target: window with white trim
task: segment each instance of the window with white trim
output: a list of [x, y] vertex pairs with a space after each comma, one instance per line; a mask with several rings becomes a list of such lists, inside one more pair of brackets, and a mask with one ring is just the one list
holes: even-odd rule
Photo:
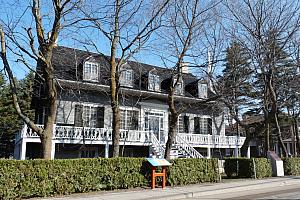
[[152, 72], [149, 72], [148, 81], [148, 90], [155, 91], [160, 91], [160, 77], [156, 74]]
[[194, 120], [194, 132], [197, 134], [212, 134], [212, 120], [211, 118], [195, 117]]
[[120, 74], [120, 76], [119, 81], [121, 86], [123, 86], [132, 87], [133, 85], [133, 70], [131, 69], [123, 69]]
[[198, 97], [201, 98], [206, 99], [207, 97], [207, 92], [208, 88], [206, 83], [200, 83], [199, 81], [198, 86]]
[[138, 130], [139, 112], [135, 110], [121, 110], [120, 113], [120, 128], [126, 130]]
[[75, 108], [75, 118], [74, 120], [75, 126], [80, 127], [82, 126], [87, 127], [100, 128], [104, 128], [104, 107], [102, 107], [95, 105], [76, 105]]
[[93, 81], [99, 81], [99, 73], [100, 75], [99, 65], [96, 63], [86, 61], [84, 64], [84, 69], [83, 78], [84, 80]]
[[[183, 81], [180, 81], [180, 79], [177, 83], [176, 87], [175, 88], [175, 94], [178, 95], [183, 95]], [[175, 84], [177, 80], [178, 79], [174, 79], [174, 83], [172, 84], [176, 85]]]
[[87, 106], [83, 106], [83, 119], [84, 127], [96, 127], [97, 123], [97, 107]]
[[189, 133], [189, 117], [184, 115], [180, 115], [178, 118], [178, 132], [181, 133]]

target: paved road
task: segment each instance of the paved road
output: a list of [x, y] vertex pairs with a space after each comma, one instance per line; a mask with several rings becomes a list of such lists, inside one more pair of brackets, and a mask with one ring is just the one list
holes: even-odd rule
[[[88, 193], [84, 194], [78, 194], [56, 197], [45, 198], [42, 200], [120, 200], [139, 200], [143, 199], [154, 200], [192, 199], [210, 200], [217, 199], [300, 199], [300, 177], [279, 177], [257, 180], [252, 179], [244, 180], [239, 179], [235, 180], [227, 180], [220, 183], [209, 183], [177, 187], [168, 187], [163, 190], [160, 188], [153, 190], [147, 188], [113, 191]], [[40, 200], [42, 198], [36, 198]]]
[[220, 200], [218, 199], [227, 200], [248, 199], [300, 199], [300, 185], [289, 185], [285, 186], [259, 189], [243, 191], [237, 191], [221, 193], [215, 192], [218, 194], [205, 195], [187, 199], [197, 199]]

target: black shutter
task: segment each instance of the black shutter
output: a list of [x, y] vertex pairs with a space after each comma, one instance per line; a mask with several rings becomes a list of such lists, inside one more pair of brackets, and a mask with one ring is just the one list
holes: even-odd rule
[[189, 133], [189, 116], [184, 116], [183, 121], [184, 119], [184, 129], [185, 133]]
[[194, 117], [194, 132], [197, 134], [201, 133], [200, 132], [200, 126], [199, 121], [199, 117]]
[[97, 110], [97, 128], [104, 128], [104, 109], [106, 108], [102, 107], [98, 107]]
[[75, 105], [75, 117], [74, 122], [76, 127], [82, 127], [83, 125], [83, 121], [82, 117], [83, 107], [82, 105]]
[[211, 118], [207, 118], [207, 124], [208, 128], [207, 126], [208, 134], [212, 134], [212, 119]]

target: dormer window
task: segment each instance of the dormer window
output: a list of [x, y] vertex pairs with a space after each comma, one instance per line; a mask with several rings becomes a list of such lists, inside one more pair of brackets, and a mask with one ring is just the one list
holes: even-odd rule
[[151, 71], [150, 73], [149, 71], [148, 80], [148, 90], [155, 91], [160, 91], [160, 78], [156, 73], [155, 71]]
[[[175, 88], [175, 94], [178, 95], [183, 95], [184, 91], [183, 90], [183, 81], [181, 80], [180, 79], [177, 83], [176, 87]], [[174, 79], [174, 83], [172, 84], [175, 84], [177, 80], [178, 79]]]
[[99, 80], [99, 76], [100, 72], [99, 68], [99, 64], [92, 62], [87, 61], [87, 62], [84, 63], [83, 79], [89, 81], [93, 81], [98, 82]]
[[128, 64], [125, 64], [122, 68], [120, 75], [119, 80], [120, 85], [123, 86], [132, 87], [133, 85], [133, 71]]
[[204, 99], [208, 98], [207, 97], [207, 92], [208, 88], [206, 83], [203, 83], [199, 82], [198, 85], [198, 97]]

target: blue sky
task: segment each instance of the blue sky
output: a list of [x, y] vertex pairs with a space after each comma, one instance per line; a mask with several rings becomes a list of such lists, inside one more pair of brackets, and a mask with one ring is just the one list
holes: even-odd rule
[[[17, 0], [12, 2], [8, 0], [0, 0], [0, 4], [2, 8], [0, 10], [0, 16], [1, 22], [7, 25], [17, 27], [13, 30], [22, 33], [18, 35], [20, 41], [25, 38], [21, 35], [26, 33], [22, 27], [33, 27], [34, 32], [34, 23], [33, 19], [31, 15], [31, 9], [32, 8], [28, 7], [30, 1]], [[109, 55], [110, 51], [110, 45], [108, 40], [104, 36], [93, 30], [89, 29], [83, 29], [77, 30], [68, 28], [63, 30], [59, 36], [58, 45], [81, 49], [85, 50], [86, 46], [81, 42], [87, 40], [91, 40], [95, 42], [99, 51], [104, 54]], [[155, 41], [158, 51], [154, 51], [148, 48], [144, 48], [132, 57], [129, 59], [140, 62], [164, 67], [165, 66], [170, 67], [174, 66], [174, 63], [165, 60], [163, 61], [160, 56], [168, 49], [163, 49], [159, 42]], [[17, 78], [22, 78], [30, 71], [27, 67], [20, 63], [16, 63], [17, 57], [10, 52], [8, 52], [8, 58], [12, 69], [14, 73]], [[201, 58], [197, 59], [197, 64], [203, 64], [206, 60], [205, 55]], [[45, 19], [46, 29], [50, 31], [50, 28], [46, 26], [51, 24], [51, 21], [47, 21], [47, 16]], [[26, 57], [30, 65], [35, 66], [34, 60], [31, 60]], [[44, 13], [49, 13], [49, 6], [44, 9]], [[12, 46], [9, 42], [7, 46]], [[25, 47], [29, 50], [29, 45]], [[95, 49], [91, 49], [91, 51], [96, 51]], [[0, 68], [2, 68], [2, 64], [0, 64]], [[175, 59], [170, 57], [170, 60]], [[153, 36], [152, 39], [156, 39]]]

